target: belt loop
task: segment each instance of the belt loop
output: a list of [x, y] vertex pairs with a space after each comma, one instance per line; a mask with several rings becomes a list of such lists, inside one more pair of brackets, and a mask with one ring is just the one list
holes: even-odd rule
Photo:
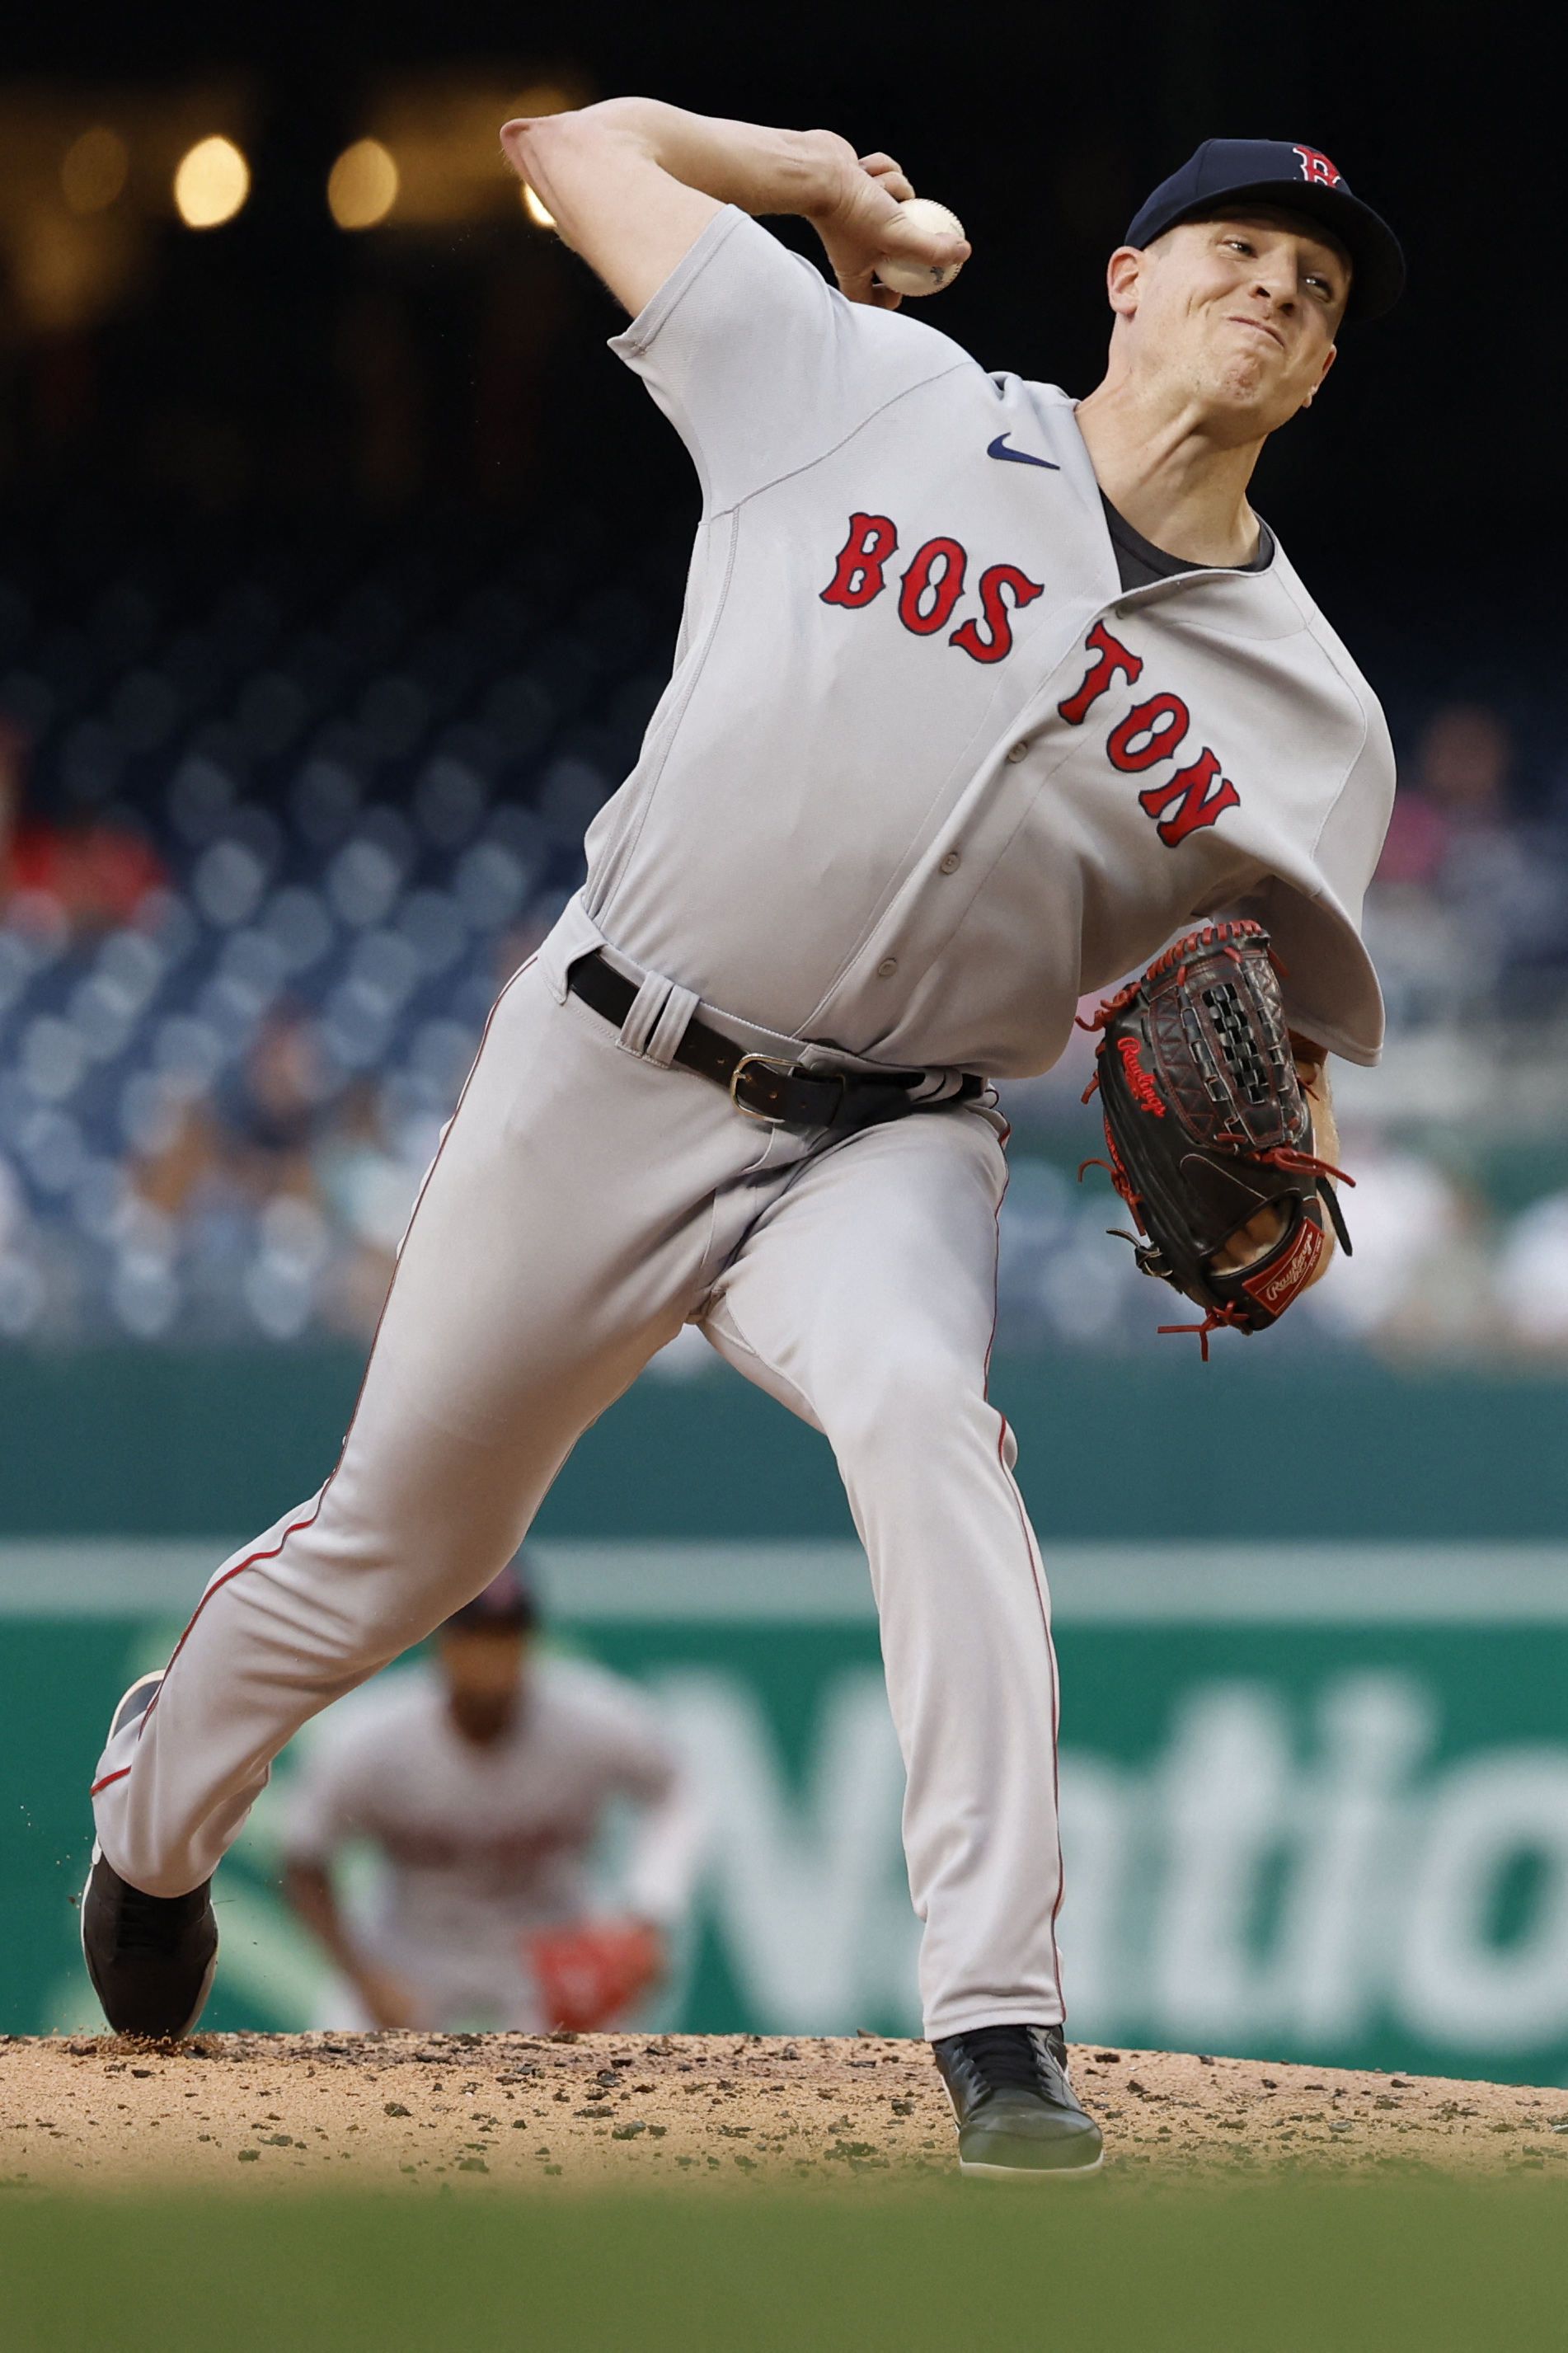
[[696, 993], [657, 974], [647, 973], [621, 1026], [617, 1042], [622, 1050], [663, 1068], [668, 1068], [700, 999]]
[[645, 1049], [646, 1060], [658, 1067], [668, 1068], [700, 1001], [696, 993], [677, 984], [671, 983]]
[[644, 976], [621, 1027], [617, 1042], [622, 1050], [640, 1058], [648, 1055], [649, 1042], [658, 1025], [673, 984], [651, 971]]

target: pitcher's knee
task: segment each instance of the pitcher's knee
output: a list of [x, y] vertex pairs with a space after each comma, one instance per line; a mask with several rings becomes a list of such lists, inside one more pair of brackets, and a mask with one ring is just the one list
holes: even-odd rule
[[995, 1455], [1003, 1426], [1000, 1415], [985, 1400], [982, 1382], [973, 1367], [947, 1353], [921, 1351], [900, 1361], [883, 1359], [872, 1366], [849, 1368], [829, 1400], [816, 1400], [826, 1431], [846, 1472], [883, 1464], [923, 1464], [976, 1451]]

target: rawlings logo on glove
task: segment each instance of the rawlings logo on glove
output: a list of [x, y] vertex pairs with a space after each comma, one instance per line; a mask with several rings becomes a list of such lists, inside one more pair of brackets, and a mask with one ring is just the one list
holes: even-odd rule
[[[1166, 951], [1141, 979], [1102, 1004], [1089, 1028], [1101, 1029], [1097, 1072], [1084, 1099], [1099, 1090], [1110, 1156], [1108, 1172], [1139, 1227], [1129, 1236], [1142, 1271], [1167, 1282], [1205, 1312], [1202, 1324], [1158, 1327], [1163, 1332], [1196, 1332], [1206, 1362], [1209, 1333], [1224, 1326], [1250, 1334], [1274, 1323], [1311, 1279], [1326, 1248], [1324, 1212], [1348, 1255], [1351, 1246], [1331, 1180], [1354, 1183], [1312, 1152], [1312, 1123], [1291, 1050], [1268, 934], [1255, 921], [1209, 923]], [[1278, 1230], [1242, 1262], [1235, 1262], [1234, 1240], [1270, 1210]]]
[[1144, 1112], [1159, 1118], [1165, 1117], [1164, 1107], [1156, 1086], [1141, 1061], [1139, 1041], [1130, 1037], [1122, 1037], [1117, 1043], [1122, 1058], [1127, 1083], [1134, 1100]]

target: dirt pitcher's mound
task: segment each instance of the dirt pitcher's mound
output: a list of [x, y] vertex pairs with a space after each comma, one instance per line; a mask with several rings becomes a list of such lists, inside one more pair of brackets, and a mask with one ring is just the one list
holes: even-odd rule
[[[11, 2038], [0, 2045], [0, 2186], [26, 2189], [407, 2183], [647, 2184], [657, 2180], [826, 2179], [952, 2170], [956, 2147], [948, 2103], [924, 2042], [877, 2038], [418, 2036], [204, 2035], [175, 2051], [141, 2048], [109, 2038]], [[1568, 2095], [1561, 2091], [1080, 2047], [1072, 2055], [1079, 2093], [1106, 2132], [1108, 2172], [1409, 2168], [1494, 2172], [1568, 2165]]]

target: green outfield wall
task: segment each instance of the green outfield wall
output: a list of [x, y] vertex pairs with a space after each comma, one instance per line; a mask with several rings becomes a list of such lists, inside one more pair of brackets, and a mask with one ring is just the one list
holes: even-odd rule
[[[1568, 1385], [1549, 1379], [1408, 1377], [1346, 1360], [1290, 1360], [1237, 1340], [1203, 1367], [1194, 1348], [1166, 1342], [1157, 1357], [997, 1360], [993, 1389], [1020, 1439], [1019, 1474], [1041, 1530], [1068, 1541], [1294, 1534], [1337, 1538], [1568, 1538]], [[260, 1528], [318, 1485], [330, 1470], [354, 1402], [362, 1359], [354, 1351], [189, 1352], [148, 1349], [66, 1355], [0, 1350], [0, 1534], [208, 1535]], [[564, 1536], [826, 1537], [851, 1532], [826, 1442], [737, 1377], [720, 1367], [694, 1379], [643, 1378], [583, 1440], [545, 1507], [540, 1532]]]
[[[1075, 2032], [1105, 2040], [1543, 2082], [1568, 2081], [1568, 1493], [1562, 1387], [1303, 1366], [1233, 1351], [1206, 1373], [1195, 1361], [998, 1365], [994, 1390], [1018, 1431], [1020, 1475], [1047, 1551], [1062, 1663], [1063, 1807], [1069, 1875], [1061, 1922]], [[710, 1794], [711, 1829], [702, 1885], [654, 2024], [796, 2031], [915, 2028], [914, 1936], [898, 1841], [902, 1772], [884, 1703], [868, 1583], [824, 1440], [723, 1372], [682, 1381], [647, 1377], [583, 1440], [539, 1526], [554, 1637], [643, 1682], [689, 1752]], [[0, 1356], [0, 1872], [9, 1902], [0, 1952], [0, 2028], [15, 2031], [94, 2022], [74, 1938], [89, 1835], [85, 1793], [109, 1709], [130, 1675], [163, 1660], [202, 1584], [226, 1550], [314, 1488], [330, 1469], [358, 1381], [351, 1354]], [[277, 1895], [279, 1820], [296, 1758], [289, 1753], [220, 1884], [225, 1957], [211, 2020], [217, 2025], [331, 2023], [325, 1972]]]
[[[1062, 1781], [1068, 1891], [1060, 1918], [1074, 2031], [1087, 2039], [1542, 2083], [1568, 2081], [1568, 1546], [1179, 1544], [1058, 1546], [1047, 1550], [1063, 1671]], [[853, 1544], [552, 1542], [540, 1546], [554, 1639], [643, 1683], [693, 1761], [710, 1812], [705, 1871], [654, 2026], [797, 2031], [917, 2031], [915, 1940], [898, 1838], [903, 1777], [883, 1694], [866, 1564]], [[15, 2032], [96, 2023], [74, 1939], [89, 1836], [86, 1790], [109, 1708], [130, 1676], [163, 1658], [212, 1562], [208, 1546], [13, 1539], [0, 1545], [0, 1869], [9, 1902], [0, 1956], [0, 2026]], [[335, 2024], [326, 1972], [277, 1894], [279, 1823], [297, 1756], [289, 1752], [217, 1886], [225, 1955], [210, 2018], [215, 2026]], [[374, 1866], [360, 1856], [348, 1875], [362, 1900]]]

